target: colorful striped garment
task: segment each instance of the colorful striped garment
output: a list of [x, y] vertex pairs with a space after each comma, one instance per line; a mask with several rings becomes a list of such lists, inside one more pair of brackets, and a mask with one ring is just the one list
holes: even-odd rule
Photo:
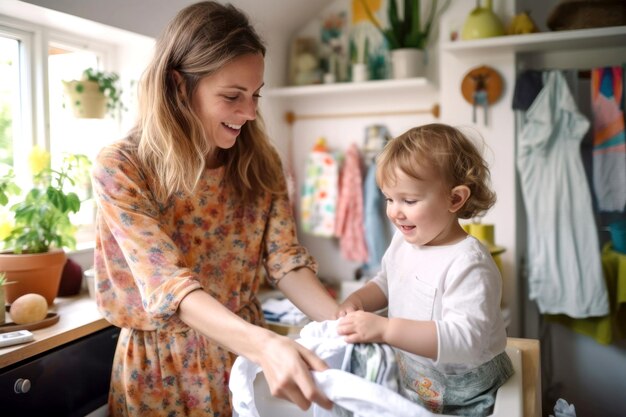
[[608, 212], [613, 211], [622, 211], [626, 205], [626, 141], [623, 109], [620, 107], [623, 94], [623, 67], [615, 66], [593, 69], [591, 73], [592, 79], [591, 85], [593, 117], [593, 184], [595, 193], [600, 211]]

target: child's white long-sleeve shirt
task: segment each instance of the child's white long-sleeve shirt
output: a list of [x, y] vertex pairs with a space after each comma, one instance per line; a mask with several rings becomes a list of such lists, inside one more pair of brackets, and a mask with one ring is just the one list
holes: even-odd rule
[[436, 361], [416, 355], [410, 355], [426, 365], [447, 374], [457, 374], [474, 368], [488, 361], [506, 349], [506, 331], [500, 307], [502, 280], [500, 273], [488, 250], [475, 238], [471, 236], [456, 244], [444, 246], [416, 246], [406, 242], [401, 233], [396, 233], [383, 258], [381, 271], [372, 281], [379, 286], [388, 299], [388, 317], [416, 320], [433, 320], [436, 324], [438, 336], [438, 356]]

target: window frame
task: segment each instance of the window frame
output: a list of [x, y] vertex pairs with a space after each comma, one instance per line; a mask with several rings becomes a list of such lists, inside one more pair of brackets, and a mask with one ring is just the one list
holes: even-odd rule
[[[0, 14], [0, 35], [20, 42], [19, 48], [20, 92], [20, 107], [21, 117], [19, 123], [19, 132], [14, 138], [13, 148], [14, 158], [14, 170], [18, 185], [24, 189], [28, 189], [32, 185], [27, 160], [31, 149], [36, 145], [51, 152], [51, 142], [48, 73], [48, 51], [50, 46], [58, 46], [72, 50], [86, 50], [96, 55], [99, 69], [108, 71], [112, 70], [116, 54], [116, 44], [105, 42], [82, 36], [78, 38], [76, 34], [45, 26], [41, 24], [28, 22], [20, 19]], [[78, 247], [91, 246], [91, 242], [78, 242]]]

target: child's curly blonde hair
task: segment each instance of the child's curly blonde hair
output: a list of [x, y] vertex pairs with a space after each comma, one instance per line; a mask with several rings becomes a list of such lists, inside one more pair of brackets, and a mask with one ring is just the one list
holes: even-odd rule
[[468, 219], [482, 215], [493, 206], [496, 200], [496, 195], [490, 188], [490, 172], [484, 159], [474, 143], [459, 130], [449, 125], [435, 123], [413, 128], [401, 135], [389, 141], [377, 158], [376, 182], [380, 186], [392, 184], [396, 181], [396, 168], [410, 177], [419, 179], [418, 168], [425, 165], [435, 170], [451, 189], [460, 185], [466, 185], [470, 190], [470, 195], [463, 207], [458, 212], [458, 217], [462, 219]]

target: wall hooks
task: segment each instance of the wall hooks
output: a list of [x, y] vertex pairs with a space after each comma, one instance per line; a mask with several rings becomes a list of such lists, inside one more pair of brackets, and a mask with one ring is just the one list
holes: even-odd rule
[[484, 114], [484, 124], [487, 125], [488, 119], [488, 107], [499, 99], [502, 94], [503, 86], [503, 80], [499, 73], [491, 67], [483, 65], [471, 69], [463, 78], [461, 85], [461, 91], [465, 100], [473, 106], [472, 117], [473, 122], [476, 123], [477, 115], [477, 108], [482, 106]]

